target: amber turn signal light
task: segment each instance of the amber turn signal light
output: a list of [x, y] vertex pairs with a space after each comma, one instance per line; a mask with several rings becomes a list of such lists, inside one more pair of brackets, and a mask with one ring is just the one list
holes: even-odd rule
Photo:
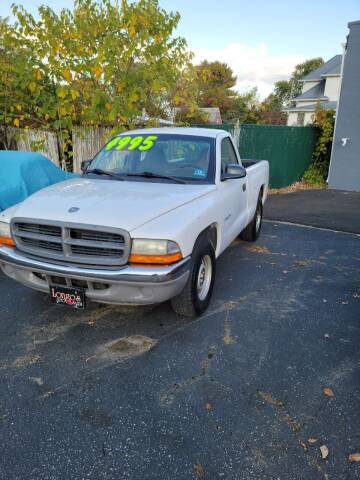
[[14, 242], [11, 238], [7, 237], [0, 236], [0, 245], [10, 246], [11, 247], [15, 247], [15, 243]]
[[132, 263], [141, 264], [153, 264], [168, 265], [176, 262], [182, 259], [182, 254], [179, 252], [175, 252], [177, 253], [158, 255], [149, 255], [131, 254], [128, 260]]

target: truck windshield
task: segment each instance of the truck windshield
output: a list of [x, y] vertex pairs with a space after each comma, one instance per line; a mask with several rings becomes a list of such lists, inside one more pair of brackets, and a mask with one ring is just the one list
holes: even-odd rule
[[87, 171], [97, 174], [96, 170], [113, 173], [114, 175], [127, 177], [126, 180], [141, 181], [162, 181], [171, 182], [177, 179], [185, 181], [180, 183], [213, 183], [215, 175], [214, 154], [215, 138], [174, 134], [155, 134], [145, 133], [141, 135], [135, 134], [122, 134], [112, 139], [94, 158], [87, 167]]

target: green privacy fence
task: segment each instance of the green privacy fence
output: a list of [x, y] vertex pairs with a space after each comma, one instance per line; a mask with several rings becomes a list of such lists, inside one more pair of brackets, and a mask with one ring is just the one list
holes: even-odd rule
[[313, 127], [295, 127], [268, 125], [241, 125], [240, 129], [239, 146], [241, 158], [259, 160], [264, 159], [269, 161], [270, 169], [270, 186], [273, 188], [279, 188], [288, 186], [300, 179], [303, 174], [310, 164], [317, 137], [317, 130]]
[[224, 123], [220, 125], [204, 124], [192, 125], [198, 127], [222, 129], [230, 133], [238, 143], [241, 157], [245, 159], [268, 160], [270, 167], [270, 186], [273, 188], [279, 188], [288, 186], [300, 179], [311, 162], [314, 149], [318, 134], [316, 128], [312, 127], [291, 127], [280, 125], [266, 125], [248, 124], [240, 126], [240, 130], [235, 128], [233, 124], [228, 124]]

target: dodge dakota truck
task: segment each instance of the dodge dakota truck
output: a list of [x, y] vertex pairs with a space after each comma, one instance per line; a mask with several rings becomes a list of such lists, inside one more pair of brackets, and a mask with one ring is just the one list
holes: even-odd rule
[[153, 304], [170, 300], [174, 311], [182, 315], [195, 316], [202, 314], [208, 306], [213, 289], [217, 258], [237, 236], [247, 241], [256, 241], [261, 230], [263, 206], [268, 190], [269, 167], [267, 161], [242, 160], [230, 134], [222, 130], [193, 128], [151, 128], [131, 131], [118, 135], [109, 141], [92, 160], [82, 163], [83, 175], [46, 188], [32, 195], [18, 205], [0, 213], [0, 266], [7, 276], [29, 287], [47, 293], [52, 302], [84, 309], [86, 300], [114, 304]]

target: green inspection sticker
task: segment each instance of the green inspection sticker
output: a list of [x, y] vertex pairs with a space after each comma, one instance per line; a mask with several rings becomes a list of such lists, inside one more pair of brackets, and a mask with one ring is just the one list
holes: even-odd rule
[[130, 137], [132, 136], [120, 136], [115, 138], [109, 142], [106, 146], [106, 150], [121, 150], [126, 149], [129, 151], [135, 150], [137, 149], [143, 152], [148, 150], [152, 148], [154, 144], [158, 137], [153, 135], [145, 137], [141, 136]]

